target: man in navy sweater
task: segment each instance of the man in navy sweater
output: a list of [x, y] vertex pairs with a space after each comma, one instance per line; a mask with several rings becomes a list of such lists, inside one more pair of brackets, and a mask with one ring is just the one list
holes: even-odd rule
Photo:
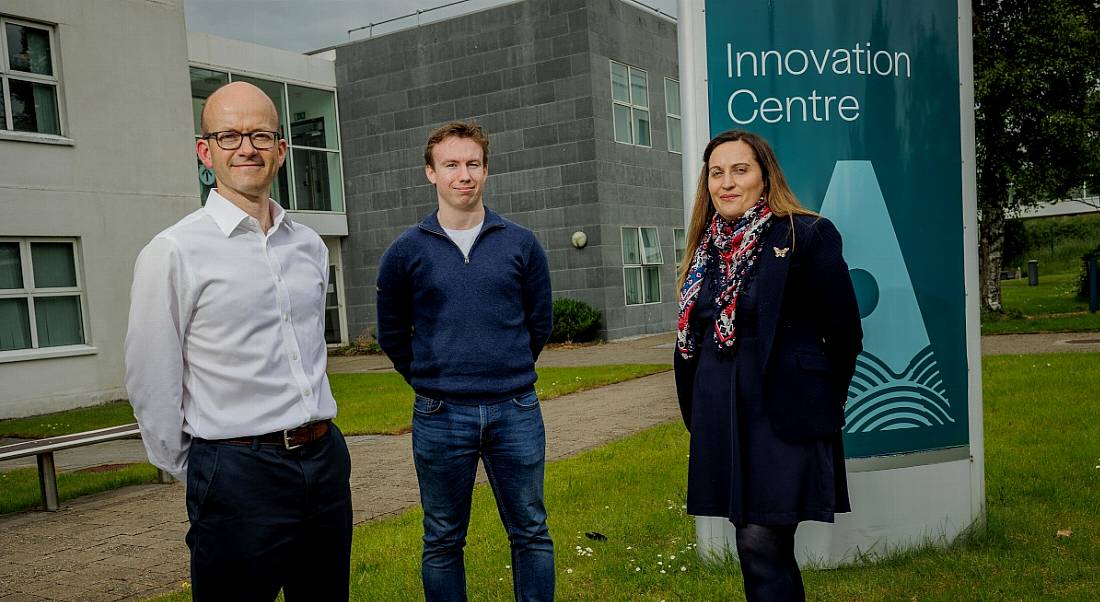
[[381, 259], [377, 287], [378, 340], [398, 371], [414, 388], [413, 452], [424, 512], [422, 576], [427, 602], [467, 600], [463, 555], [478, 459], [483, 462], [511, 546], [514, 595], [518, 601], [553, 600], [555, 586], [553, 548], [547, 527], [543, 493], [545, 434], [539, 403], [533, 387], [536, 377], [534, 364], [552, 328], [551, 291], [547, 258], [533, 233], [484, 207], [482, 195], [488, 172], [488, 139], [480, 125], [452, 121], [433, 132], [425, 148], [425, 173], [437, 190], [438, 209], [397, 238]]

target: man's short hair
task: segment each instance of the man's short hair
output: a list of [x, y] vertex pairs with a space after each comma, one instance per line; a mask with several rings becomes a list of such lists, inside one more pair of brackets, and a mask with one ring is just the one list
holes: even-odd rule
[[489, 154], [489, 138], [481, 126], [475, 122], [452, 121], [434, 130], [427, 141], [424, 153], [425, 166], [434, 166], [432, 153], [435, 145], [440, 143], [445, 139], [452, 136], [471, 139], [480, 145], [483, 151], [483, 162], [487, 165]]

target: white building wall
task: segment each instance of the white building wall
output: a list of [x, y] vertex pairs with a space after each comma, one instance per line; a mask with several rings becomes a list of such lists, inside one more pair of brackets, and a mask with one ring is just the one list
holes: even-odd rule
[[187, 32], [189, 57], [192, 64], [208, 66], [220, 70], [227, 70], [309, 86], [336, 89], [335, 67], [332, 59], [296, 53], [216, 36], [200, 32]]
[[124, 397], [122, 342], [125, 333], [133, 264], [138, 252], [154, 234], [200, 206], [194, 168], [187, 44], [182, 0], [98, 0], [89, 3], [66, 0], [5, 0], [0, 6], [3, 15], [56, 25], [56, 63], [61, 77], [62, 121], [68, 144], [48, 144], [0, 138], [0, 237], [57, 236], [78, 237], [84, 287], [87, 347], [68, 357], [42, 357], [33, 353], [0, 352], [0, 418], [37, 414]]
[[1100, 196], [1093, 196], [1080, 199], [1070, 199], [1049, 203], [1027, 208], [1018, 215], [1018, 219], [1025, 219], [1100, 213]]

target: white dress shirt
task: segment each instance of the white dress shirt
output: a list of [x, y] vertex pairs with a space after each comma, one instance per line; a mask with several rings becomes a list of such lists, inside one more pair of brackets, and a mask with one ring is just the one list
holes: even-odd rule
[[325, 300], [328, 283], [328, 254], [322, 239], [308, 227], [294, 222], [272, 201], [273, 226], [264, 234], [257, 220], [212, 190], [205, 205], [157, 235], [140, 253], [135, 266], [128, 330], [125, 341], [126, 385], [151, 463], [184, 481], [191, 438], [218, 439], [260, 435], [335, 416], [336, 407], [326, 374], [327, 352], [324, 337]]

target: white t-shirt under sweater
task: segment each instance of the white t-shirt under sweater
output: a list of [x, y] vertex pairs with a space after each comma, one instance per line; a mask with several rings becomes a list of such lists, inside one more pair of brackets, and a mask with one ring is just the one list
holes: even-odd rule
[[462, 230], [455, 230], [447, 228], [443, 228], [448, 236], [460, 249], [465, 259], [468, 258], [473, 245], [482, 228], [484, 221], [470, 228]]

